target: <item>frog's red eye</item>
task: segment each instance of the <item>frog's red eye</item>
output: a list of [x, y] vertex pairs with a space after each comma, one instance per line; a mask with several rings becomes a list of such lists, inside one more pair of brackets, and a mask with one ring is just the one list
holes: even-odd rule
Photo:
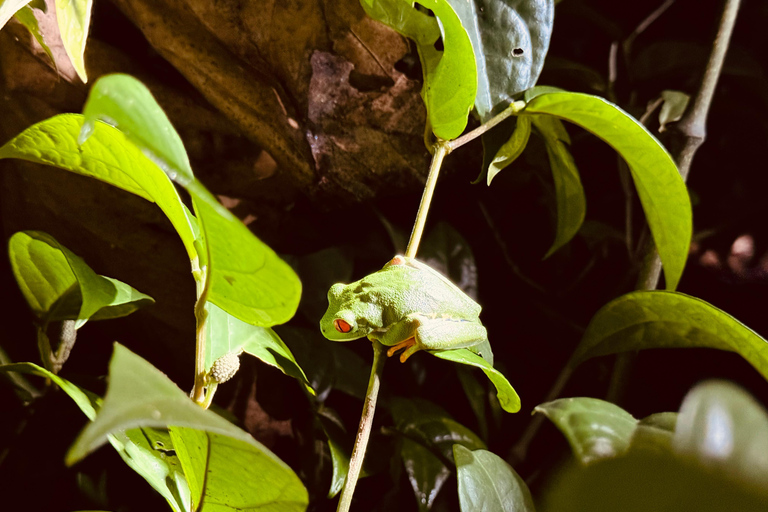
[[352, 329], [350, 325], [345, 321], [341, 319], [335, 319], [333, 323], [336, 330], [342, 333], [349, 333]]

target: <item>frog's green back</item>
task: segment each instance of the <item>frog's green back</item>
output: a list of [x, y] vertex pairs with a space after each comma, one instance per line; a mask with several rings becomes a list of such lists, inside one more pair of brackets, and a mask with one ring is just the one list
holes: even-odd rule
[[383, 301], [384, 311], [393, 315], [385, 320], [385, 324], [393, 323], [410, 314], [416, 313], [424, 315], [447, 316], [465, 319], [469, 321], [477, 321], [481, 308], [478, 304], [441, 274], [428, 266], [415, 260], [408, 259], [407, 264], [397, 264], [385, 266], [382, 270], [361, 279], [362, 288], [369, 287], [378, 291], [379, 300]]

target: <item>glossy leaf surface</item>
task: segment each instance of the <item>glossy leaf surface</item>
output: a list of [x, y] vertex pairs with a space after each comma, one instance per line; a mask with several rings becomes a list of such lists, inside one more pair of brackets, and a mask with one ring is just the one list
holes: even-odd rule
[[90, 136], [96, 120], [103, 121], [117, 128], [139, 147], [143, 153], [173, 180], [184, 186], [188, 185], [194, 178], [187, 154], [180, 137], [161, 108], [145, 85], [131, 76], [123, 74], [113, 74], [99, 78], [92, 87], [83, 110], [86, 121], [79, 139], [80, 143], [85, 142]]
[[451, 473], [449, 466], [453, 466], [453, 444], [459, 444], [470, 449], [485, 448], [485, 444], [476, 434], [453, 419], [443, 410], [430, 402], [416, 399], [412, 400], [398, 398], [392, 402], [391, 412], [397, 428], [403, 435], [400, 454], [420, 510], [425, 511], [430, 509], [434, 500]]
[[550, 0], [448, 0], [460, 19], [472, 42], [477, 70], [478, 86], [475, 108], [482, 122], [486, 121], [509, 105], [515, 96], [534, 85], [541, 71], [548, 48], [554, 19], [554, 2]]
[[95, 178], [154, 202], [162, 209], [178, 233], [191, 260], [197, 255], [194, 247], [193, 220], [187, 216], [178, 193], [167, 176], [118, 130], [100, 122], [95, 122], [91, 135], [82, 145], [78, 145], [78, 137], [84, 122], [83, 116], [74, 114], [60, 114], [30, 127], [0, 148], [0, 158], [16, 158], [57, 167], [82, 175]]
[[220, 511], [299, 512], [306, 510], [309, 495], [298, 477], [282, 462], [255, 441], [249, 442], [213, 432], [173, 426], [170, 431], [174, 446], [188, 480], [195, 512]]
[[275, 332], [271, 329], [248, 324], [227, 313], [212, 303], [207, 303], [208, 317], [206, 323], [206, 337], [205, 370], [209, 371], [215, 361], [230, 352], [245, 352], [278, 369], [284, 373], [297, 379], [312, 390], [304, 373], [296, 362], [292, 353]]
[[301, 293], [301, 283], [292, 268], [270, 248], [260, 240], [238, 219], [218, 202], [196, 179], [189, 189], [200, 225], [204, 233], [207, 254], [209, 287], [208, 300], [235, 317], [249, 324], [267, 327], [288, 321], [296, 313]]
[[[56, 320], [75, 319], [78, 328], [90, 319], [96, 320], [121, 317], [131, 313], [140, 307], [154, 302], [152, 298], [117, 280], [97, 275], [82, 259], [60, 244], [48, 234], [36, 230], [14, 233], [9, 242], [9, 257], [14, 275], [25, 298], [37, 317], [46, 322]], [[75, 287], [79, 289], [79, 303], [73, 302], [76, 312], [59, 307]]]
[[658, 140], [653, 137], [643, 125], [613, 104], [602, 98], [585, 94], [565, 92], [548, 92], [548, 88], [537, 88], [527, 96], [528, 103], [520, 115], [547, 114], [575, 123], [599, 137], [616, 150], [628, 164], [655, 243], [663, 263], [667, 290], [674, 290], [679, 282], [687, 258], [692, 232], [692, 222], [691, 205], [687, 190], [673, 160]]
[[735, 318], [704, 301], [678, 292], [656, 291], [636, 291], [617, 298], [599, 310], [592, 319], [575, 354], [575, 360], [579, 362], [594, 356], [653, 348], [682, 348], [695, 347], [712, 348], [737, 352], [768, 379], [768, 342]]
[[567, 439], [577, 459], [584, 464], [603, 458], [609, 458], [626, 452], [629, 447], [631, 439], [637, 425], [637, 420], [623, 409], [609, 402], [587, 397], [561, 399], [539, 405], [533, 410], [543, 414], [554, 423]]
[[456, 444], [453, 449], [457, 468], [458, 489], [460, 506], [462, 512], [482, 511], [487, 512], [535, 512], [532, 498], [526, 485], [516, 472], [502, 459], [488, 450], [470, 450], [463, 446]]
[[719, 381], [709, 381], [698, 385], [687, 394], [680, 409], [673, 445], [677, 452], [693, 457], [703, 466], [765, 487], [768, 483], [768, 413], [757, 401], [744, 390], [732, 383]]
[[[458, 137], [467, 125], [467, 117], [475, 101], [477, 90], [477, 72], [471, 40], [459, 17], [447, 0], [423, 0], [418, 3], [431, 10], [437, 19], [415, 9], [412, 3], [406, 0], [361, 0], [362, 5], [368, 15], [415, 41], [421, 61], [424, 78], [422, 96], [426, 105], [429, 124], [437, 137], [448, 140]], [[442, 53], [435, 49], [435, 43], [442, 37], [444, 49]]]
[[527, 145], [531, 132], [531, 117], [520, 117], [517, 120], [514, 130], [508, 140], [502, 144], [493, 157], [487, 167], [486, 181], [489, 186], [496, 175], [513, 162], [521, 155]]
[[494, 368], [486, 361], [481, 357], [473, 353], [466, 349], [454, 349], [456, 350], [428, 351], [433, 355], [439, 358], [465, 365], [477, 367], [483, 371], [496, 388], [499, 401], [504, 410], [511, 413], [518, 412], [521, 406], [520, 399], [516, 392], [503, 374]]
[[55, 0], [57, 20], [61, 39], [65, 50], [82, 82], [86, 84], [87, 80], [84, 59], [84, 54], [87, 36], [90, 25], [91, 13], [93, 0]]

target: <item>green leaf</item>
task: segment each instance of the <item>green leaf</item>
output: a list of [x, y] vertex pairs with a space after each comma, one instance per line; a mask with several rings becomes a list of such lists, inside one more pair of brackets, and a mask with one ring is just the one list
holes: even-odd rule
[[0, 365], [0, 372], [15, 372], [39, 376], [44, 378], [49, 379], [59, 386], [75, 403], [86, 416], [91, 420], [95, 418], [99, 400], [98, 396], [83, 390], [77, 386], [53, 373], [39, 366], [32, 363], [24, 362], [4, 365]]
[[457, 374], [470, 406], [478, 421], [478, 430], [481, 438], [487, 441], [488, 437], [488, 421], [486, 413], [486, 406], [488, 399], [487, 389], [475, 378], [470, 369], [461, 366], [457, 368]]
[[151, 160], [173, 180], [186, 187], [193, 181], [194, 177], [187, 154], [180, 137], [161, 108], [145, 85], [135, 78], [124, 74], [114, 74], [100, 77], [92, 87], [82, 113], [86, 120], [78, 140], [81, 144], [91, 136], [96, 120], [101, 120], [119, 129]]
[[542, 88], [533, 95], [520, 115], [547, 114], [572, 122], [591, 132], [612, 146], [628, 164], [656, 246], [663, 263], [667, 289], [675, 290], [686, 262], [692, 231], [692, 218], [690, 201], [686, 187], [671, 157], [657, 139], [653, 137], [643, 125], [613, 104], [599, 97], [579, 93], [559, 92], [548, 92]]
[[416, 498], [419, 511], [426, 512], [430, 510], [434, 501], [443, 485], [451, 475], [450, 469], [427, 448], [405, 437], [401, 443], [400, 455]]
[[665, 132], [667, 124], [679, 121], [682, 117], [688, 105], [690, 98], [688, 94], [679, 91], [669, 90], [664, 90], [661, 94], [663, 102], [659, 115], [659, 132]]
[[287, 375], [294, 377], [305, 385], [310, 393], [314, 393], [303, 371], [296, 362], [292, 353], [275, 332], [271, 329], [248, 324], [227, 313], [212, 303], [207, 303], [208, 316], [205, 329], [206, 335], [205, 368], [208, 372], [215, 361], [228, 353], [243, 351], [278, 369]]
[[65, 50], [82, 82], [86, 84], [87, 78], [84, 61], [84, 54], [89, 27], [93, 0], [55, 0], [56, 13], [60, 35]]
[[[431, 10], [437, 19], [415, 9], [412, 2], [405, 0], [361, 0], [361, 4], [368, 15], [415, 41], [419, 54], [424, 75], [422, 94], [427, 110], [428, 122], [437, 137], [448, 140], [458, 137], [466, 127], [468, 114], [474, 104], [477, 91], [477, 71], [471, 40], [459, 17], [447, 0], [419, 0], [419, 4]], [[442, 53], [435, 49], [435, 44], [441, 36], [444, 49]]]
[[768, 415], [763, 407], [744, 390], [732, 383], [719, 381], [708, 381], [694, 387], [686, 396], [680, 409], [673, 445], [677, 452], [691, 457], [704, 467], [762, 485], [768, 485], [768, 461], [765, 456], [768, 451]]
[[173, 510], [179, 512], [193, 512], [189, 487], [178, 457], [175, 453], [173, 444], [168, 431], [159, 429], [142, 428], [115, 432], [109, 436], [109, 441], [127, 465], [140, 475], [159, 493], [166, 499]]
[[36, 124], [26, 130], [0, 148], [0, 158], [16, 158], [57, 167], [82, 175], [95, 178], [151, 201], [156, 202], [169, 219], [181, 238], [191, 261], [198, 256], [194, 246], [195, 238], [193, 232], [194, 219], [187, 216], [177, 191], [167, 176], [118, 130], [100, 122], [95, 123], [90, 137], [80, 146], [77, 141], [84, 122], [83, 116], [74, 114], [61, 114]]
[[204, 236], [207, 253], [209, 286], [208, 300], [236, 318], [253, 325], [267, 327], [288, 321], [297, 310], [301, 292], [301, 283], [292, 268], [270, 248], [260, 240], [238, 219], [220, 204], [196, 179], [189, 189]]
[[55, 67], [57, 65], [53, 54], [49, 46], [46, 44], [44, 36], [40, 29], [38, 21], [34, 14], [32, 7], [32, 3], [30, 3], [15, 13], [15, 18], [27, 28], [41, 46], [51, 60]]
[[535, 512], [532, 496], [525, 483], [505, 461], [491, 452], [482, 449], [472, 451], [456, 443], [453, 448], [457, 468], [458, 490], [461, 512], [472, 512], [476, 511], [491, 512]]
[[678, 292], [656, 291], [637, 291], [622, 296], [612, 301], [599, 310], [591, 320], [574, 355], [574, 359], [577, 363], [596, 356], [650, 348], [676, 348], [703, 347], [738, 352], [768, 380], [768, 342], [735, 318], [702, 300]]
[[499, 401], [504, 410], [511, 413], [518, 412], [521, 406], [519, 397], [511, 385], [502, 374], [481, 357], [473, 353], [466, 349], [457, 349], [453, 350], [429, 351], [432, 355], [442, 359], [479, 368], [483, 371], [496, 388]]
[[[102, 445], [110, 434], [131, 428], [178, 426], [201, 430], [218, 435], [215, 439], [227, 446], [236, 446], [250, 455], [259, 451], [259, 457], [275, 476], [300, 483], [294, 473], [278, 458], [248, 434], [211, 411], [204, 410], [190, 400], [187, 394], [181, 390], [161, 372], [148, 362], [116, 342], [114, 353], [110, 362], [109, 385], [101, 409], [93, 422], [82, 431], [67, 454], [65, 461], [71, 466]], [[199, 496], [192, 478], [185, 467], [185, 472], [193, 496]], [[247, 471], [247, 468], [232, 466], [232, 471]], [[174, 447], [179, 448], [174, 439]]]
[[[175, 511], [191, 511], [189, 504], [189, 491], [183, 475], [176, 465], [178, 461], [168, 452], [173, 448], [169, 439], [164, 451], [159, 451], [148, 443], [147, 433], [155, 437], [162, 437], [163, 432], [150, 429], [134, 429], [125, 431], [117, 431], [108, 436], [109, 441], [128, 465], [141, 476], [166, 499]], [[50, 379], [62, 389], [91, 421], [95, 419], [101, 399], [53, 373], [32, 363], [18, 363], [0, 366], [0, 372], [16, 372], [30, 374]]]
[[534, 124], [544, 139], [555, 186], [555, 192], [557, 204], [557, 226], [555, 240], [545, 256], [547, 258], [572, 239], [579, 230], [585, 218], [586, 206], [586, 199], [575, 162], [569, 150], [570, 138], [560, 120], [549, 116], [531, 116]]
[[328, 442], [329, 450], [331, 455], [333, 468], [331, 483], [327, 497], [332, 498], [338, 494], [342, 489], [348, 473], [349, 469], [350, 454], [344, 451], [342, 447], [329, 437]]
[[520, 156], [527, 145], [531, 132], [531, 117], [520, 117], [517, 120], [514, 130], [508, 140], [498, 149], [487, 167], [486, 175], [487, 185], [490, 186], [492, 180], [499, 172], [512, 163]]
[[[9, 257], [14, 275], [25, 298], [36, 316], [45, 322], [57, 320], [77, 319], [76, 328], [81, 327], [88, 319], [96, 320], [121, 317], [129, 314], [144, 305], [155, 302], [152, 298], [117, 280], [97, 275], [82, 259], [57, 242], [54, 238], [44, 232], [27, 231], [14, 233], [9, 242]], [[80, 300], [76, 307], [75, 316], [70, 316], [69, 308], [58, 307], [74, 287], [78, 287]]]
[[533, 410], [548, 417], [566, 437], [576, 457], [581, 463], [586, 464], [598, 459], [614, 457], [627, 451], [638, 422], [635, 418], [623, 409], [609, 402], [592, 398], [582, 397], [561, 399], [539, 405]]
[[0, 0], [0, 28], [4, 27], [9, 20], [21, 9], [25, 6], [30, 3], [31, 0]]
[[669, 452], [630, 452], [626, 456], [600, 460], [586, 467], [575, 465], [560, 474], [556, 485], [550, 486], [550, 493], [543, 501], [543, 510], [550, 512], [635, 512], [664, 511], [687, 512], [760, 512], [765, 510], [768, 499], [767, 485], [749, 486], [722, 472], [715, 472], [683, 457]]
[[508, 106], [516, 95], [532, 87], [540, 74], [548, 48], [554, 19], [554, 4], [552, 0], [537, 1], [523, 0], [448, 0], [458, 15], [472, 42], [477, 70], [478, 87], [475, 108], [483, 123]]
[[174, 446], [188, 480], [195, 512], [222, 511], [303, 512], [308, 504], [308, 494], [302, 483], [289, 467], [255, 441], [249, 442], [211, 431], [205, 431], [181, 427], [172, 427], [170, 431]]
[[454, 420], [441, 408], [425, 400], [396, 398], [392, 401], [391, 412], [397, 428], [404, 436], [401, 448], [401, 457], [417, 500], [420, 510], [425, 511], [429, 509], [442, 486], [450, 475], [450, 471], [446, 465], [453, 465], [453, 446], [457, 443], [470, 449], [486, 448], [484, 442], [470, 430]]

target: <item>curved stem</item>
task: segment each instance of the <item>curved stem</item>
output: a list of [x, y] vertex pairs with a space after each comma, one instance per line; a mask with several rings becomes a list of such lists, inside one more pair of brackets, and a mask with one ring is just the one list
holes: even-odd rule
[[373, 339], [373, 361], [363, 409], [355, 443], [349, 465], [349, 469], [336, 512], [348, 512], [351, 504], [352, 498], [363, 463], [373, 421], [380, 384], [381, 376], [385, 359], [383, 356], [384, 352], [384, 345]]
[[449, 150], [449, 145], [444, 141], [439, 141], [435, 148], [427, 179], [424, 190], [418, 210], [416, 219], [406, 251], [405, 256], [412, 258], [416, 255], [423, 232], [431, 201], [443, 159]]

